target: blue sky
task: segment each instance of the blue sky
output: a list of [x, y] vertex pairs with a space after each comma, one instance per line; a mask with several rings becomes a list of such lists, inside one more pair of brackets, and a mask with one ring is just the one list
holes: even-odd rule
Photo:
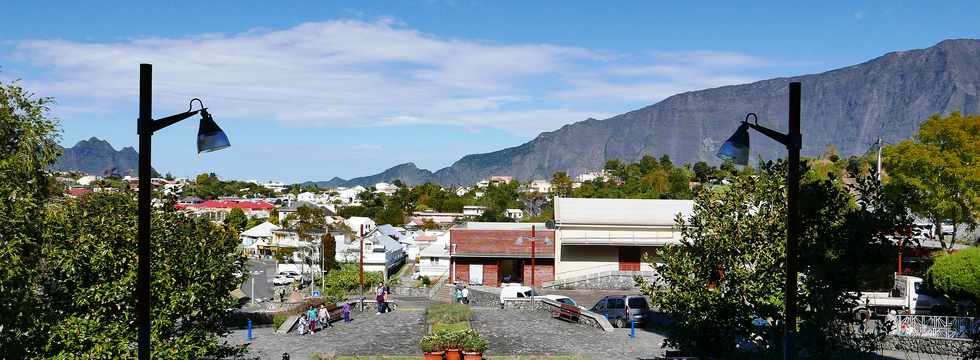
[[822, 71], [859, 63], [890, 51], [928, 47], [946, 38], [980, 38], [980, 6], [977, 2], [847, 1], [804, 4], [783, 1], [677, 2], [392, 1], [388, 2], [211, 1], [207, 2], [53, 1], [40, 8], [36, 2], [9, 0], [0, 5], [0, 81], [16, 79], [39, 95], [55, 97], [52, 113], [62, 120], [64, 146], [96, 135], [117, 147], [136, 146], [138, 63], [154, 63], [154, 113], [157, 117], [184, 111], [190, 98], [201, 97], [232, 140], [232, 149], [197, 156], [194, 148], [197, 120], [189, 120], [154, 136], [154, 168], [185, 177], [210, 170], [225, 178], [297, 181], [368, 175], [408, 161], [434, 171], [469, 153], [487, 152], [521, 144], [540, 133], [591, 117], [602, 119], [651, 104], [679, 92]]

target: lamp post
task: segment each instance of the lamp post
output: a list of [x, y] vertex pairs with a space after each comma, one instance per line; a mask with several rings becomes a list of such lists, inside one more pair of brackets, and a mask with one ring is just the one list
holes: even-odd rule
[[[230, 146], [227, 136], [216, 124], [199, 99], [192, 99], [188, 111], [159, 119], [152, 119], [152, 64], [140, 64], [138, 133], [139, 137], [138, 182], [138, 261], [137, 298], [138, 348], [138, 359], [146, 360], [150, 359], [150, 338], [151, 333], [150, 310], [150, 291], [151, 259], [150, 236], [151, 200], [152, 189], [151, 178], [151, 149], [152, 135], [157, 131], [199, 113], [201, 117], [197, 143], [198, 153], [216, 151]], [[195, 100], [202, 106], [199, 110], [191, 110]]]
[[[784, 289], [785, 315], [785, 322], [783, 344], [783, 358], [789, 360], [796, 358], [794, 340], [797, 315], [797, 261], [801, 219], [799, 209], [800, 154], [802, 139], [800, 127], [801, 117], [801, 82], [789, 82], [789, 132], [785, 134], [759, 125], [757, 114], [749, 113], [734, 134], [722, 145], [717, 154], [719, 158], [732, 160], [735, 164], [748, 165], [749, 141], [748, 129], [751, 128], [786, 146], [788, 151], [787, 206], [788, 215], [786, 249], [786, 277]], [[748, 121], [750, 116], [754, 118], [754, 124]]]
[[522, 236], [517, 238], [515, 244], [519, 246], [523, 245], [523, 241], [529, 241], [531, 246], [531, 261], [530, 284], [533, 289], [535, 285], [535, 273], [536, 243], [538, 240], [542, 240], [546, 246], [551, 244], [551, 240], [546, 237], [540, 238], [540, 239], [536, 237], [536, 229], [535, 225], [531, 225], [531, 237]]

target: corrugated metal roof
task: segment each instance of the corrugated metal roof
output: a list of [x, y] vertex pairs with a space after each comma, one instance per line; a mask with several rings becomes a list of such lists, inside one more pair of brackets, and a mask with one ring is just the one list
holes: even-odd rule
[[558, 226], [571, 224], [584, 225], [616, 225], [639, 226], [674, 226], [677, 213], [689, 218], [693, 211], [693, 200], [631, 199], [605, 199], [583, 198], [555, 198], [555, 219]]

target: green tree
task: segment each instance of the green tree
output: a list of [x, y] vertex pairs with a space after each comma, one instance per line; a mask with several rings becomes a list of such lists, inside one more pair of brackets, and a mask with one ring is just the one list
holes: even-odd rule
[[[95, 193], [50, 208], [45, 222], [47, 243], [44, 253], [49, 269], [40, 288], [50, 306], [58, 311], [49, 318], [42, 358], [135, 358], [136, 333], [133, 329], [135, 314], [136, 245], [137, 203], [134, 195], [125, 193]], [[202, 218], [192, 218], [171, 210], [153, 212], [151, 239], [151, 248], [153, 252], [152, 285], [153, 292], [152, 327], [153, 356], [159, 358], [226, 357], [242, 353], [245, 348], [228, 346], [221, 338], [228, 333], [225, 324], [237, 304], [228, 294], [240, 285], [240, 280], [232, 274], [244, 272], [244, 264], [235, 251], [239, 243], [233, 230], [217, 226]], [[34, 316], [43, 316], [43, 312], [33, 312]]]
[[956, 299], [980, 301], [980, 248], [970, 247], [951, 254], [946, 254], [938, 257], [928, 270], [925, 281], [929, 288]]
[[557, 197], [567, 197], [571, 195], [572, 191], [572, 181], [566, 172], [554, 172], [551, 182], [552, 186], [552, 193]]
[[[758, 175], [738, 175], [728, 188], [698, 192], [691, 217], [676, 219], [683, 238], [681, 245], [665, 247], [660, 253], [664, 265], [657, 268], [664, 281], [662, 285], [642, 284], [660, 308], [676, 321], [668, 331], [667, 344], [704, 357], [734, 357], [740, 340], [753, 341], [760, 351], [778, 355], [784, 305], [782, 291], [785, 255], [784, 240], [786, 235], [785, 186], [785, 164], [767, 164]], [[825, 181], [804, 184], [801, 188], [802, 233], [799, 258], [801, 271], [799, 341], [816, 358], [846, 357], [855, 352], [874, 350], [885, 333], [859, 334], [855, 332], [854, 317], [848, 312], [858, 304], [851, 291], [862, 288], [863, 277], [889, 276], [877, 271], [881, 264], [890, 262], [897, 250], [887, 235], [910, 225], [902, 205], [889, 197], [871, 179], [862, 179], [854, 189], [860, 196], [856, 202], [839, 182]], [[764, 331], [752, 324], [758, 318], [774, 321], [774, 331]]]
[[249, 219], [241, 208], [233, 208], [224, 219], [224, 223], [230, 227], [238, 232], [242, 232], [246, 229], [246, 225], [249, 223]]
[[713, 175], [712, 169], [706, 162], [700, 161], [695, 163], [693, 167], [694, 176], [697, 181], [702, 183], [706, 183], [710, 180]]
[[[980, 115], [966, 116], [954, 113], [944, 117], [935, 114], [923, 123], [914, 139], [904, 141], [884, 148], [883, 154], [885, 169], [892, 180], [901, 187], [901, 191], [906, 192], [911, 200], [911, 209], [916, 213], [931, 219], [941, 240], [941, 222], [947, 218], [956, 223], [965, 223], [975, 229], [980, 212], [980, 161], [976, 161], [980, 156]], [[952, 249], [956, 234], [947, 248]]]
[[323, 257], [323, 271], [329, 271], [337, 267], [336, 258], [336, 240], [333, 235], [328, 232], [321, 237], [321, 253]]
[[45, 320], [42, 316], [47, 310], [46, 296], [39, 297], [37, 285], [49, 266], [40, 260], [44, 244], [43, 233], [47, 231], [42, 221], [44, 204], [52, 195], [46, 185], [47, 171], [59, 155], [57, 121], [51, 118], [47, 107], [51, 100], [37, 97], [15, 83], [0, 83], [0, 200], [0, 267], [0, 348], [7, 358], [27, 358], [29, 354], [38, 353], [46, 340]]

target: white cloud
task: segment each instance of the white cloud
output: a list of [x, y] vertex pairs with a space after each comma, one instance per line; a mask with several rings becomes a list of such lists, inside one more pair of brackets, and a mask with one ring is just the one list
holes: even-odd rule
[[386, 126], [412, 124], [435, 124], [497, 128], [523, 135], [531, 135], [590, 117], [606, 118], [610, 102], [626, 111], [637, 101], [653, 102], [678, 92], [753, 80], [744, 70], [772, 66], [773, 62], [740, 53], [711, 51], [651, 52], [638, 55], [613, 53], [595, 49], [544, 44], [498, 44], [462, 39], [443, 38], [413, 30], [389, 18], [372, 22], [348, 20], [306, 23], [282, 30], [254, 30], [238, 34], [205, 34], [175, 38], [144, 38], [122, 42], [75, 42], [59, 40], [33, 40], [18, 42], [16, 58], [42, 70], [36, 78], [25, 78], [36, 92], [56, 97], [65, 109], [100, 108], [132, 109], [137, 93], [138, 63], [155, 63], [154, 96], [159, 108], [178, 109], [191, 97], [202, 97], [207, 105], [226, 118], [272, 119], [300, 126]]

